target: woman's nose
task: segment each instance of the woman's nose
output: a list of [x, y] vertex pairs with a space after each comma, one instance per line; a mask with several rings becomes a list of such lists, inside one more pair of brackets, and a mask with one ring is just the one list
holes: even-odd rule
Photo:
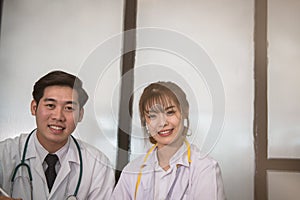
[[161, 115], [160, 113], [159, 120], [159, 127], [163, 127], [167, 125], [168, 124], [167, 117], [163, 112]]

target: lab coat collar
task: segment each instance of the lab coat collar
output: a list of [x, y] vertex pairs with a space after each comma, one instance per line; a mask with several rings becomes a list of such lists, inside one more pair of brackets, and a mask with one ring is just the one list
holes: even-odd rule
[[[141, 185], [139, 190], [137, 199], [143, 198], [146, 199], [154, 199], [154, 193], [155, 175], [154, 173], [156, 164], [158, 164], [157, 156], [157, 146], [149, 156], [144, 165], [142, 172]], [[184, 186], [188, 186], [190, 181], [189, 180], [190, 175], [189, 172], [189, 167], [190, 165], [188, 161], [187, 151], [187, 147], [185, 142], [173, 156], [171, 159], [170, 164], [173, 165], [180, 165], [182, 166], [180, 176], [182, 176], [180, 180], [181, 184], [176, 184], [172, 190], [177, 192], [173, 192], [171, 199], [175, 198], [174, 197], [173, 195], [183, 196], [184, 191], [181, 187], [182, 185]]]
[[[61, 167], [58, 172], [57, 176], [50, 194], [49, 199], [51, 199], [51, 195], [52, 197], [59, 186], [60, 186], [63, 181], [69, 174], [71, 170], [70, 164], [74, 163], [79, 166], [80, 164], [79, 154], [74, 140], [69, 137], [70, 142], [69, 147], [66, 153], [65, 157], [61, 162]], [[40, 159], [37, 155], [36, 148], [34, 142], [34, 137], [36, 137], [36, 131], [34, 131], [28, 142], [28, 146], [25, 158], [25, 160], [29, 160], [33, 159], [33, 160], [29, 162], [33, 162], [32, 167], [39, 175], [44, 181], [45, 189], [48, 190], [45, 176], [42, 165], [43, 160], [42, 162]], [[23, 150], [24, 148], [25, 142], [28, 136], [28, 134], [23, 141]]]
[[[35, 145], [34, 141], [36, 136], [36, 129], [32, 134], [29, 140], [26, 154], [25, 159], [26, 160], [28, 160], [32, 158], [36, 158], [37, 156], [36, 148]], [[24, 154], [23, 149], [24, 151], [25, 142], [29, 136], [30, 135], [26, 135], [24, 141], [21, 142], [23, 143], [22, 146], [23, 146], [22, 151], [22, 155]]]
[[[189, 164], [187, 154], [187, 147], [185, 143], [183, 143], [181, 147], [178, 150], [172, 157], [170, 161], [170, 165], [180, 165], [184, 166], [189, 167]], [[145, 163], [144, 162], [144, 166], [150, 166], [154, 167], [156, 166], [158, 162], [157, 153], [157, 147], [156, 147], [149, 156]]]
[[[78, 164], [79, 165], [80, 163], [79, 156], [75, 142], [71, 138], [71, 136], [69, 136], [67, 144], [70, 142], [69, 147], [65, 155], [66, 156], [69, 158], [63, 160], [68, 160], [69, 162], [73, 162]], [[26, 153], [25, 160], [28, 160], [32, 158], [36, 158], [37, 156], [37, 150], [35, 146], [34, 140], [36, 139], [37, 142], [36, 133], [36, 132], [35, 130], [29, 140], [28, 145], [27, 151]], [[27, 139], [28, 135], [27, 135], [23, 141], [22, 154], [22, 156], [24, 152], [23, 151], [26, 139]], [[42, 152], [46, 154], [49, 152]], [[73, 150], [69, 150], [71, 149], [75, 149], [75, 151]]]
[[178, 150], [172, 157], [170, 161], [170, 165], [172, 166], [175, 165], [179, 165], [187, 167], [189, 166], [188, 158], [187, 153], [187, 147], [185, 143], [183, 143], [183, 144]]

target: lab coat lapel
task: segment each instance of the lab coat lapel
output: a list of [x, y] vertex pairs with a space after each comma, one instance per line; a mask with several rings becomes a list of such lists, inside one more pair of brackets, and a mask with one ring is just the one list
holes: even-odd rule
[[44, 182], [46, 181], [44, 171], [42, 166], [42, 162], [37, 154], [37, 153], [34, 142], [34, 135], [32, 135], [29, 141], [26, 154], [26, 160], [29, 160], [31, 168], [33, 168], [36, 172], [40, 179], [44, 181]]
[[154, 194], [155, 176], [155, 166], [156, 158], [155, 160], [156, 148], [149, 156], [142, 171], [143, 172], [142, 174], [140, 188], [137, 195], [138, 195], [138, 198], [136, 199], [153, 200], [154, 198]]
[[[186, 194], [187, 195], [189, 187], [190, 181], [189, 183], [190, 178], [189, 177], [190, 175], [189, 170], [189, 166], [180, 166], [180, 171], [177, 176], [177, 180], [175, 184], [173, 189], [172, 190], [171, 199], [185, 199], [183, 198]], [[178, 168], [177, 170], [179, 170]]]
[[153, 200], [154, 198], [154, 176], [155, 176], [154, 172], [154, 168], [152, 165], [148, 165], [144, 167], [142, 176], [141, 181], [140, 187], [138, 191], [138, 198], [136, 199]]
[[63, 182], [66, 183], [65, 179], [69, 178], [71, 170], [71, 165], [74, 163], [78, 164], [78, 166], [80, 165], [79, 156], [76, 148], [77, 148], [73, 140], [71, 138], [69, 148], [65, 156], [65, 159], [62, 161], [60, 170], [59, 171], [56, 178], [52, 189], [50, 195], [49, 200], [56, 192], [60, 192], [59, 193], [67, 191], [68, 184], [63, 184]]
[[[50, 194], [49, 199], [56, 193], [58, 189], [61, 191], [66, 191], [67, 184], [62, 184], [64, 180], [65, 179], [69, 176], [70, 170], [71, 172], [70, 163], [67, 161], [69, 160], [65, 160], [61, 163], [61, 167], [58, 173], [54, 183]], [[65, 188], [62, 188], [63, 187]]]
[[[43, 195], [45, 195], [48, 193], [48, 189], [44, 172], [42, 165], [42, 162], [37, 154], [36, 148], [34, 142], [34, 135], [32, 135], [29, 141], [25, 159], [29, 161], [32, 174], [33, 182], [34, 186], [33, 187], [34, 194], [40, 197], [47, 197]], [[39, 189], [36, 189], [36, 185], [40, 185]]]

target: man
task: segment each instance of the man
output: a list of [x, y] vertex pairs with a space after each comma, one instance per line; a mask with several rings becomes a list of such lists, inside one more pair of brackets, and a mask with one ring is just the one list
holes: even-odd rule
[[[33, 91], [33, 99], [31, 103], [31, 114], [35, 116], [37, 128], [30, 134], [22, 134], [18, 137], [0, 142], [0, 187], [13, 198], [45, 200], [60, 200], [76, 196], [78, 200], [109, 199], [114, 185], [114, 173], [106, 156], [95, 148], [71, 136], [77, 125], [83, 118], [84, 111], [83, 107], [88, 99], [88, 95], [82, 87], [82, 82], [75, 76], [62, 71], [52, 71], [41, 78], [35, 83]], [[9, 198], [0, 193], [0, 200]], [[32, 188], [30, 185], [30, 173], [32, 177]], [[23, 158], [24, 164], [19, 167], [16, 166], [21, 163]]]

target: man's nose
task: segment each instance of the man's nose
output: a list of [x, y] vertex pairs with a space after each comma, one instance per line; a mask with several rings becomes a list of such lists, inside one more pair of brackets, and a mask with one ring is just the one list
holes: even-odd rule
[[57, 107], [57, 108], [53, 110], [52, 117], [52, 119], [59, 121], [63, 121], [65, 120], [64, 109], [59, 107]]

